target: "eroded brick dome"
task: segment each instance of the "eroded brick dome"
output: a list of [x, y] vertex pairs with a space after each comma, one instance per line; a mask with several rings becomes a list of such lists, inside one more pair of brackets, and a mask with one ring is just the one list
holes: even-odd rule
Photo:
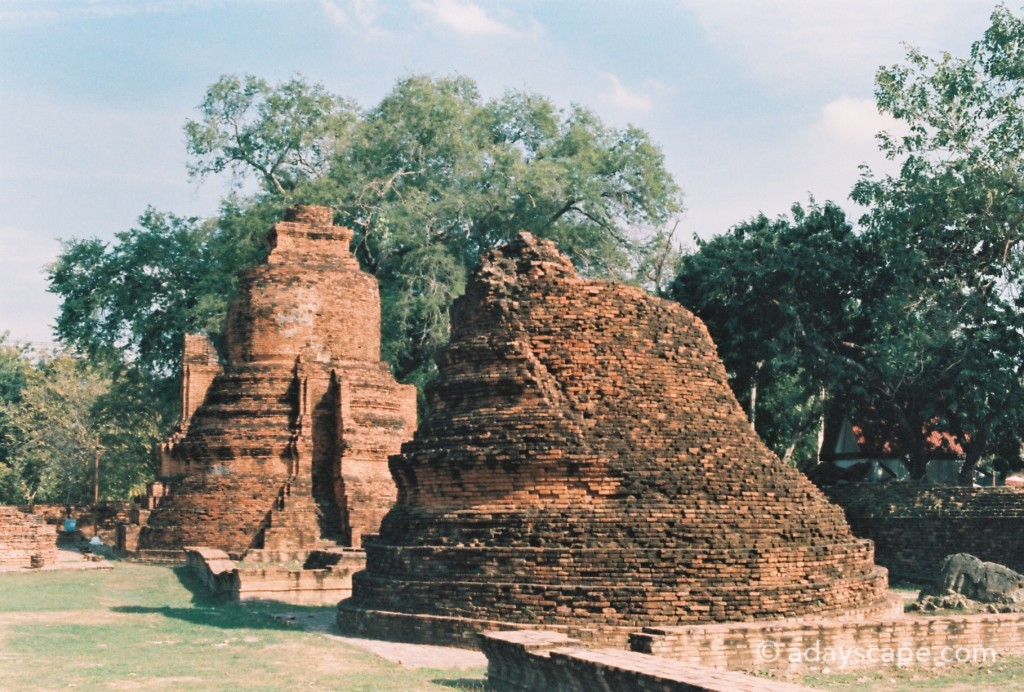
[[843, 515], [800, 472], [781, 463], [753, 432], [727, 384], [725, 370], [702, 322], [681, 306], [623, 285], [580, 278], [552, 243], [526, 235], [487, 255], [453, 310], [451, 344], [438, 356], [438, 378], [428, 393], [430, 415], [390, 464], [399, 497], [368, 550], [367, 569], [355, 576], [353, 597], [339, 607], [339, 622], [346, 630], [411, 639], [424, 628], [467, 632], [502, 623], [567, 627], [579, 636], [613, 640], [640, 626], [773, 618], [873, 608], [885, 598], [886, 574], [873, 564], [872, 544], [851, 535]]

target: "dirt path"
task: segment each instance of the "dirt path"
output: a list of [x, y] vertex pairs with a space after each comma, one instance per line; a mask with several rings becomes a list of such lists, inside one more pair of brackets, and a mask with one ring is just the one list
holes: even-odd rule
[[278, 616], [284, 621], [305, 631], [318, 633], [330, 639], [374, 654], [391, 662], [410, 669], [424, 668], [445, 669], [468, 669], [485, 668], [487, 664], [486, 656], [478, 651], [442, 646], [402, 643], [342, 636], [336, 633], [335, 616], [334, 609], [321, 612], [305, 614], [289, 613]]

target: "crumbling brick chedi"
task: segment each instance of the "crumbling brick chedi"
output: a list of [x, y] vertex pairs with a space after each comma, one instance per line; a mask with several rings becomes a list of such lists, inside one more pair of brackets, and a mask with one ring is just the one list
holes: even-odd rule
[[754, 434], [727, 384], [726, 374], [704, 325], [685, 308], [630, 287], [580, 278], [552, 243], [524, 234], [510, 245], [488, 253], [453, 310], [451, 343], [438, 357], [439, 375], [428, 394], [430, 414], [389, 466], [399, 490], [396, 504], [384, 519], [379, 536], [367, 542], [367, 568], [354, 576], [352, 598], [339, 604], [338, 624], [348, 632], [471, 644], [471, 632], [504, 623], [563, 628], [582, 638], [623, 641], [626, 631], [642, 626], [775, 618], [885, 608], [886, 572], [873, 564], [871, 542], [852, 537], [843, 516], [801, 473], [782, 464]]
[[358, 548], [364, 534], [374, 532], [396, 496], [386, 462], [415, 428], [416, 389], [396, 383], [380, 356], [380, 299], [375, 278], [361, 271], [350, 250], [351, 230], [333, 225], [331, 209], [320, 207], [295, 207], [271, 230], [267, 262], [245, 273], [229, 310], [223, 371], [212, 347], [204, 337], [188, 337], [183, 361], [182, 418], [178, 431], [162, 446], [159, 492], [138, 541], [139, 552], [178, 551], [186, 545], [210, 546], [240, 557], [249, 549], [309, 550], [329, 542]]

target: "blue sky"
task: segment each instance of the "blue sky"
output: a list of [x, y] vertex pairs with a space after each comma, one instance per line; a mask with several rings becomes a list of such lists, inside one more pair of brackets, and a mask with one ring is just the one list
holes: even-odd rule
[[662, 147], [668, 167], [685, 191], [687, 208], [678, 229], [680, 240], [714, 235], [761, 212], [774, 217], [808, 196], [845, 202], [862, 162], [884, 171], [872, 135], [887, 124], [875, 111], [872, 98], [874, 70], [903, 59], [903, 41], [934, 55], [943, 49], [962, 56], [987, 27], [994, 1], [965, 0], [379, 0], [0, 0], [0, 331], [19, 341], [49, 343], [59, 303], [47, 290], [42, 268], [60, 252], [59, 239], [112, 236], [131, 227], [148, 205], [180, 214], [211, 215], [230, 181], [210, 178], [202, 184], [188, 180], [182, 127], [201, 100], [206, 87], [224, 73], [253, 74], [276, 83], [298, 73], [370, 108], [404, 75], [460, 73], [475, 79], [486, 98], [511, 90], [537, 91], [563, 106], [578, 102], [596, 112], [608, 126], [638, 125]]

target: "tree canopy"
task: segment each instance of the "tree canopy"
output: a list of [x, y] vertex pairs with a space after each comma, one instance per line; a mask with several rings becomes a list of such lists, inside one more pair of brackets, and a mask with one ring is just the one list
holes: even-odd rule
[[[852, 337], [862, 318], [856, 296], [861, 250], [853, 230], [841, 208], [831, 203], [818, 205], [812, 201], [808, 208], [794, 204], [791, 220], [785, 217], [770, 219], [762, 214], [710, 240], [698, 240], [696, 251], [684, 257], [671, 288], [672, 297], [694, 310], [706, 323], [730, 375], [730, 383], [760, 435], [785, 460], [792, 458], [797, 446], [819, 420], [824, 403], [821, 389], [839, 375], [836, 362], [819, 357], [822, 351], [838, 351]], [[817, 451], [807, 439], [793, 461], [805, 465], [816, 456]]]
[[[685, 260], [673, 293], [707, 319], [741, 395], [760, 377], [764, 388], [793, 388], [803, 397], [817, 388], [851, 413], [872, 411], [894, 422], [913, 477], [923, 476], [929, 453], [927, 437], [937, 430], [955, 435], [967, 453], [960, 480], [968, 484], [980, 459], [994, 455], [1017, 457], [1024, 414], [1024, 298], [1021, 293], [1024, 228], [1024, 22], [1003, 6], [992, 14], [991, 25], [965, 59], [944, 54], [935, 59], [909, 48], [905, 63], [879, 69], [876, 80], [878, 110], [902, 122], [903, 134], [880, 133], [881, 151], [900, 164], [899, 173], [878, 177], [866, 168], [851, 197], [869, 209], [855, 233], [828, 208], [773, 221], [761, 217], [699, 247], [698, 254]], [[828, 233], [812, 233], [808, 219], [827, 220]], [[770, 412], [772, 421], [792, 415], [783, 408]], [[700, 276], [718, 273], [717, 283]]]
[[274, 85], [253, 76], [225, 75], [209, 87], [195, 117], [184, 123], [190, 174], [197, 179], [229, 173], [235, 184], [215, 217], [199, 219], [147, 208], [134, 228], [116, 234], [115, 240], [69, 239], [49, 272], [50, 290], [62, 299], [56, 330], [62, 344], [89, 358], [113, 377], [109, 396], [95, 411], [155, 414], [139, 423], [135, 440], [121, 439], [122, 454], [151, 445], [176, 417], [173, 389], [184, 333], [205, 332], [217, 341], [240, 273], [265, 258], [264, 238], [289, 204], [321, 204], [334, 208], [336, 222], [354, 229], [353, 249], [362, 266], [377, 278], [382, 296], [382, 353], [401, 381], [422, 385], [433, 376], [433, 355], [449, 336], [448, 310], [481, 253], [525, 230], [557, 240], [584, 274], [659, 284], [671, 271], [673, 246], [665, 225], [683, 207], [680, 189], [665, 168], [661, 150], [637, 127], [610, 128], [584, 107], [559, 108], [542, 96], [518, 91], [485, 101], [470, 78], [413, 76], [400, 80], [377, 105], [367, 110], [299, 77]]
[[582, 106], [562, 111], [538, 94], [513, 93], [485, 102], [470, 78], [413, 76], [402, 80], [374, 108], [362, 113], [352, 103], [298, 78], [273, 86], [258, 78], [227, 75], [210, 86], [199, 109], [200, 117], [185, 125], [191, 173], [200, 177], [229, 170], [240, 183], [252, 175], [261, 188], [254, 194], [234, 193], [214, 219], [184, 218], [150, 209], [139, 219], [139, 227], [119, 234], [112, 245], [95, 239], [69, 241], [50, 273], [51, 289], [63, 299], [57, 330], [60, 339], [97, 359], [131, 365], [161, 376], [174, 370], [183, 332], [219, 332], [238, 272], [262, 259], [262, 239], [287, 203], [317, 203], [333, 207], [337, 222], [355, 230], [354, 249], [363, 267], [378, 278], [383, 302], [383, 353], [401, 380], [421, 384], [431, 377], [434, 351], [448, 339], [448, 310], [481, 252], [525, 230], [557, 240], [585, 274], [623, 278], [654, 252], [665, 253], [665, 246], [647, 243], [638, 229], [657, 229], [681, 209], [681, 192], [665, 168], [661, 151], [637, 128], [610, 129]]
[[92, 499], [93, 473], [97, 455], [101, 456], [100, 494], [106, 498], [123, 498], [140, 487], [152, 474], [150, 442], [159, 424], [159, 416], [148, 406], [150, 397], [129, 377], [113, 387], [108, 373], [64, 352], [37, 354], [5, 344], [0, 339], [0, 504], [30, 504], [40, 501], [63, 504], [83, 502]]

